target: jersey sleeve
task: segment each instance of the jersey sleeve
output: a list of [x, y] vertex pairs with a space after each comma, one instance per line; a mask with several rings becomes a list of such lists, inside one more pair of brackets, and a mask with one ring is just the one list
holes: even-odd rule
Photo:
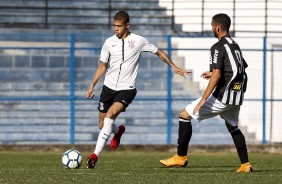
[[110, 55], [108, 44], [108, 41], [106, 40], [102, 47], [100, 57], [100, 61], [105, 62], [103, 63], [108, 63], [108, 62]]
[[221, 69], [223, 67], [224, 61], [223, 57], [224, 55], [224, 51], [225, 51], [224, 49], [219, 47], [218, 45], [213, 45], [215, 46], [212, 46], [210, 50], [211, 56], [211, 61], [210, 70], [212, 71], [214, 69]]
[[155, 53], [159, 50], [158, 49], [155, 45], [151, 43], [145, 38], [141, 36], [140, 35], [141, 51], [144, 52], [148, 52]]

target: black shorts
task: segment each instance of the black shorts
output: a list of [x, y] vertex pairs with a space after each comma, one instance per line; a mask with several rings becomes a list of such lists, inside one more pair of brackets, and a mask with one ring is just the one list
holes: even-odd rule
[[130, 103], [132, 102], [135, 97], [137, 93], [137, 92], [136, 88], [128, 90], [124, 90], [118, 91], [113, 90], [104, 85], [102, 89], [102, 91], [100, 95], [100, 98], [98, 106], [98, 110], [101, 112], [106, 113], [110, 107], [111, 107], [114, 102], [119, 102], [123, 104], [124, 106], [124, 110], [122, 111], [126, 111], [125, 110]]

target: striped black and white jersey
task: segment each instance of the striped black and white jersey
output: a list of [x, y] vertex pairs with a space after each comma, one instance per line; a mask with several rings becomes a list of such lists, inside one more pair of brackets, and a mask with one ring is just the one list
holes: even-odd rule
[[219, 69], [221, 72], [221, 77], [212, 95], [225, 104], [238, 105], [242, 105], [244, 97], [244, 92], [246, 91], [247, 83], [247, 75], [244, 69], [248, 66], [242, 55], [239, 45], [230, 37], [224, 37], [211, 47], [210, 52], [210, 72], [214, 69]]
[[107, 39], [104, 44], [101, 51], [100, 61], [105, 63], [109, 63], [109, 67], [106, 73], [105, 78], [104, 85], [113, 90], [118, 91], [122, 90], [135, 89], [135, 81], [137, 76], [138, 68], [140, 60], [141, 52], [147, 52], [156, 53], [158, 49], [155, 45], [151, 43], [145, 38], [141, 36], [131, 33], [124, 39], [119, 39], [115, 34]]

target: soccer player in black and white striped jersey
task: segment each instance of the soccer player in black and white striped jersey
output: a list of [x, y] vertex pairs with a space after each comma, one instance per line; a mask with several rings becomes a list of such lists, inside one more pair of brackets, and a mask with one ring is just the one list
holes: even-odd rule
[[192, 135], [192, 129], [191, 120], [192, 118], [199, 121], [219, 115], [225, 122], [226, 126], [232, 137], [238, 153], [241, 163], [241, 167], [235, 172], [251, 172], [252, 168], [249, 162], [247, 149], [244, 136], [238, 126], [238, 121], [241, 104], [242, 105], [247, 84], [247, 75], [244, 69], [248, 66], [242, 55], [239, 45], [229, 36], [229, 29], [231, 24], [231, 20], [229, 16], [225, 14], [218, 14], [213, 16], [211, 25], [215, 37], [218, 38], [218, 42], [213, 45], [210, 50], [210, 71], [205, 72], [200, 76], [205, 79], [209, 79], [208, 85], [201, 98], [194, 101], [183, 109], [179, 114], [179, 134], [177, 151], [176, 155], [168, 159], [160, 160], [161, 163], [166, 166], [179, 166], [186, 167], [188, 160], [187, 154], [188, 150], [188, 146]]

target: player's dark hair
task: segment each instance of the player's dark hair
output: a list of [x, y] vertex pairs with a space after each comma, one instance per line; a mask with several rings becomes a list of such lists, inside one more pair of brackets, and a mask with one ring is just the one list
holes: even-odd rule
[[217, 14], [212, 17], [213, 20], [220, 26], [223, 31], [225, 31], [229, 32], [230, 24], [231, 26], [231, 21], [230, 17], [226, 14], [222, 13], [218, 14]]
[[126, 24], [130, 22], [130, 18], [127, 12], [123, 11], [120, 11], [116, 13], [114, 17], [114, 20], [123, 21], [124, 21], [125, 25]]

